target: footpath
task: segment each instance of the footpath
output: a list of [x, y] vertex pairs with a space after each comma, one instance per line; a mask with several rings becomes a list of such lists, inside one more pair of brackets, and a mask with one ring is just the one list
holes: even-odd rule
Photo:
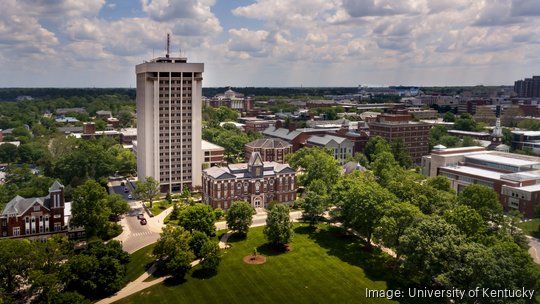
[[[166, 276], [154, 279], [150, 281], [146, 281], [155, 271], [154, 264], [143, 274], [134, 281], [131, 282], [122, 289], [112, 296], [101, 300], [96, 303], [99, 304], [108, 304], [113, 303], [128, 296], [160, 283], [171, 277], [170, 276]], [[219, 242], [220, 249], [227, 249], [227, 242], [229, 238], [233, 233], [231, 230], [222, 236]], [[191, 262], [191, 267], [194, 267], [200, 263], [200, 259]]]

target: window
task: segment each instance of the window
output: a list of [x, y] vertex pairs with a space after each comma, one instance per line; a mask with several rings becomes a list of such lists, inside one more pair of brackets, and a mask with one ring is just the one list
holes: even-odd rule
[[13, 227], [12, 234], [14, 236], [19, 236], [20, 234], [20, 227]]
[[40, 207], [41, 206], [37, 205], [33, 207], [33, 211], [39, 211], [40, 209]]
[[257, 181], [255, 185], [255, 191], [258, 192], [259, 192], [260, 188], [260, 182]]
[[61, 229], [61, 223], [54, 223], [54, 231], [60, 231]]

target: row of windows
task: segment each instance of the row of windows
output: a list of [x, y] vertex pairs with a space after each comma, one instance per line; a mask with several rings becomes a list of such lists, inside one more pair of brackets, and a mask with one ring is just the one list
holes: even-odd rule
[[192, 109], [191, 106], [187, 106], [179, 107], [172, 106], [170, 107], [159, 107], [159, 110], [161, 111], [165, 111], [172, 110], [170, 111], [178, 110], [176, 111], [183, 110], [190, 110]]
[[160, 99], [158, 103], [160, 104], [158, 105], [163, 105], [167, 106], [172, 105], [192, 105], [191, 99], [181, 99], [183, 100], [177, 99], [172, 99], [169, 103], [169, 100], [167, 99]]
[[[161, 124], [165, 124], [172, 123], [170, 124], [179, 123], [177, 124], [184, 123], [189, 123], [189, 124], [193, 121], [190, 119], [186, 119], [182, 120], [160, 120], [159, 123]], [[160, 116], [162, 116], [163, 115], [161, 113]], [[163, 116], [167, 116], [165, 115], [164, 115]]]
[[182, 113], [176, 112], [178, 113], [159, 113], [159, 117], [179, 117], [186, 116], [191, 117], [191, 112], [186, 112]]
[[175, 84], [179, 84], [183, 83], [184, 84], [190, 84], [193, 82], [190, 80], [182, 80], [184, 81], [178, 80], [160, 80], [159, 83], [162, 84], [170, 84], [168, 83]]
[[173, 126], [163, 127], [159, 127], [159, 130], [182, 130], [189, 130], [191, 129], [191, 125], [184, 125], [182, 126]]
[[[191, 154], [191, 153], [187, 151], [183, 151], [183, 153], [178, 151], [176, 152], [172, 151], [174, 152], [169, 153], [165, 152], [158, 154], [162, 157], [165, 156], [169, 156], [169, 154], [172, 155], [180, 155], [184, 154], [186, 155]], [[184, 146], [183, 146], [184, 148], [186, 147]]]
[[176, 97], [192, 97], [192, 94], [190, 93], [186, 93], [188, 94], [159, 94], [160, 99], [161, 98]]
[[[192, 160], [191, 157], [186, 157], [188, 158], [172, 158], [170, 161], [190, 161]], [[160, 163], [169, 162], [169, 160], [170, 159], [160, 159]]]
[[185, 91], [192, 91], [191, 86], [181, 88], [180, 86], [160, 86], [159, 89], [161, 91], [168, 91], [170, 89], [172, 91], [181, 91], [183, 89]]
[[[182, 177], [172, 177], [170, 180], [169, 177], [161, 177], [160, 180], [162, 182], [171, 181], [182, 180]], [[184, 181], [185, 180], [189, 180], [191, 179], [191, 175], [185, 175], [187, 176], [183, 176]]]

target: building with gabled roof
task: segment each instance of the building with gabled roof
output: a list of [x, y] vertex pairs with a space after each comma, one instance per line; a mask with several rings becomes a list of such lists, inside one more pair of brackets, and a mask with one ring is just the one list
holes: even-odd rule
[[71, 214], [71, 202], [65, 202], [64, 195], [64, 186], [56, 180], [48, 190], [49, 192], [47, 196], [41, 197], [24, 198], [18, 195], [8, 202], [0, 215], [0, 237], [5, 238], [28, 238], [34, 240], [45, 240], [53, 234], [61, 234], [68, 235], [72, 238], [81, 237], [84, 233], [81, 229], [75, 230], [69, 230], [69, 221]]
[[344, 164], [348, 156], [353, 156], [353, 149], [354, 145], [351, 141], [346, 138], [337, 136], [330, 135], [326, 135], [320, 136], [315, 135], [310, 137], [309, 137], [306, 143], [306, 147], [317, 147], [329, 149], [332, 151], [332, 154], [340, 163], [342, 166]]
[[202, 185], [203, 202], [215, 208], [228, 209], [233, 201], [241, 200], [248, 201], [255, 208], [261, 208], [268, 207], [269, 203], [274, 201], [282, 203], [293, 203], [296, 198], [296, 188], [295, 171], [287, 164], [282, 164], [275, 162], [264, 162], [259, 152], [254, 152], [247, 163], [235, 164], [230, 164], [224, 167], [213, 167], [203, 170]]
[[264, 161], [276, 162], [280, 163], [284, 163], [286, 154], [292, 153], [292, 145], [288, 142], [281, 139], [275, 138], [265, 138], [261, 139], [258, 139], [249, 143], [245, 144], [245, 158], [248, 162], [254, 152], [258, 152], [261, 156]]

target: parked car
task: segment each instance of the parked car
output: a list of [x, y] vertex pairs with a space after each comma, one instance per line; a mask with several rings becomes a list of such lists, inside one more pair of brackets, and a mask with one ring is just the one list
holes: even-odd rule
[[147, 220], [144, 218], [140, 220], [140, 224], [142, 225], [146, 225], [147, 224]]
[[128, 198], [128, 199], [132, 199], [133, 198], [131, 193], [130, 195], [129, 193]]
[[124, 187], [124, 191], [125, 193], [129, 192], [129, 189], [126, 187]]
[[121, 186], [125, 186], [125, 182], [121, 182]]
[[144, 214], [142, 213], [140, 213], [137, 215], [137, 219], [142, 220], [140, 219], [144, 219]]

